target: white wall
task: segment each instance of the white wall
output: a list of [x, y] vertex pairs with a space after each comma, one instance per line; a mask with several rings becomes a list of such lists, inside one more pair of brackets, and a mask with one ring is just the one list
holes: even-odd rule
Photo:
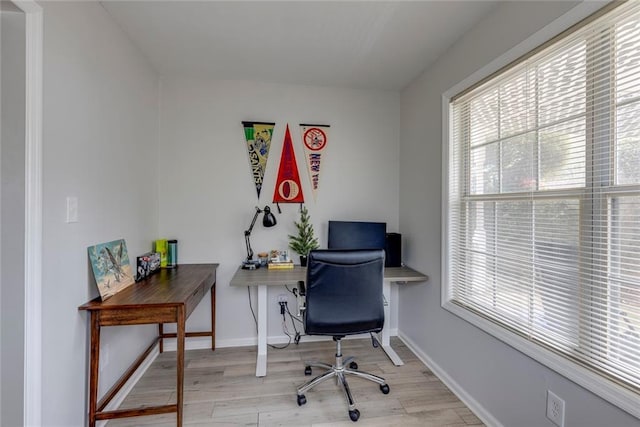
[[545, 416], [546, 390], [551, 389], [566, 402], [566, 426], [639, 426], [638, 420], [568, 380], [441, 308], [441, 281], [440, 262], [441, 216], [442, 94], [447, 90], [533, 34], [574, 6], [576, 2], [505, 2], [475, 28], [460, 40], [428, 70], [404, 91], [401, 98], [400, 229], [409, 239], [405, 253], [408, 261], [431, 277], [426, 285], [403, 287], [400, 292], [399, 328], [402, 334], [441, 369], [490, 417], [505, 426], [554, 426]]
[[[293, 222], [299, 216], [299, 205], [281, 204], [282, 215], [271, 205], [286, 125], [289, 124], [307, 206], [322, 247], [326, 247], [327, 221], [331, 219], [381, 221], [387, 222], [389, 231], [398, 231], [399, 94], [394, 92], [368, 91], [231, 81], [173, 79], [163, 81], [161, 93], [160, 168], [160, 235], [179, 239], [179, 262], [218, 262], [217, 301], [217, 345], [247, 344], [255, 342], [255, 327], [248, 303], [247, 290], [228, 287], [231, 277], [246, 255], [243, 232], [250, 224], [256, 205], [273, 207], [279, 224], [267, 229], [257, 222], [251, 237], [254, 250], [287, 249], [287, 235], [294, 232]], [[263, 188], [259, 202], [251, 176], [242, 120], [271, 121], [276, 123]], [[301, 144], [300, 123], [317, 123], [331, 125], [317, 200], [312, 197]], [[270, 289], [269, 337], [283, 337], [275, 296], [286, 292], [284, 288]], [[188, 329], [209, 327], [209, 305], [206, 297], [189, 319]], [[251, 299], [255, 307], [255, 288]]]
[[[157, 154], [158, 88], [156, 75], [98, 2], [41, 2], [44, 9], [44, 110], [43, 167], [44, 171], [42, 331], [43, 335], [42, 421], [47, 426], [83, 426], [87, 421], [88, 313], [78, 311], [78, 306], [98, 295], [88, 261], [87, 246], [124, 237], [131, 257], [149, 250], [157, 231]], [[103, 351], [109, 351], [109, 364], [104, 367], [100, 383], [101, 394], [112, 385], [134, 358], [150, 343], [155, 326], [104, 328], [102, 335]], [[76, 196], [79, 202], [79, 223], [65, 224], [66, 196]]]
[[0, 148], [1, 170], [1, 205], [0, 288], [0, 346], [2, 357], [0, 361], [0, 425], [12, 426], [23, 424], [23, 414], [24, 322], [24, 280], [25, 156], [25, 16], [23, 12], [1, 10], [0, 35], [2, 57], [1, 84], [1, 143]]

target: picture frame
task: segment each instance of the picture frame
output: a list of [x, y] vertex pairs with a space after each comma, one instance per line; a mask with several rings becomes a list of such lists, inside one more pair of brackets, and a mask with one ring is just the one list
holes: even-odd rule
[[102, 300], [109, 298], [134, 283], [134, 276], [130, 263], [128, 253], [124, 239], [120, 239], [88, 247], [88, 254], [95, 280]]
[[156, 252], [148, 252], [136, 258], [137, 273], [135, 281], [137, 282], [147, 277], [156, 272], [160, 270], [161, 258], [160, 253]]

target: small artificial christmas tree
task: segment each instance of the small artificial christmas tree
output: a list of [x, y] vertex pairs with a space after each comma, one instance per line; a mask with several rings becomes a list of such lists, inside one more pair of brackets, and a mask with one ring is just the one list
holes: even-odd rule
[[301, 265], [306, 267], [306, 258], [311, 250], [316, 249], [319, 247], [318, 241], [314, 234], [313, 226], [310, 222], [310, 217], [307, 208], [303, 206], [300, 213], [300, 222], [293, 222], [297, 229], [297, 235], [288, 235], [289, 241], [289, 247], [300, 255], [301, 259]]

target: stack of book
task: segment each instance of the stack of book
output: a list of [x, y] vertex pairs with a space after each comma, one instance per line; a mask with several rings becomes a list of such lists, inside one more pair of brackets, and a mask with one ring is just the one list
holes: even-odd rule
[[289, 260], [291, 261], [283, 262], [269, 262], [268, 265], [268, 269], [293, 269], [294, 267], [293, 261]]

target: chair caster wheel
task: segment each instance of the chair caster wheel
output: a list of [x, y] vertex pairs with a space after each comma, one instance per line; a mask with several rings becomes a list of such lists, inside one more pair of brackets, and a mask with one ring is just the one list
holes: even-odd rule
[[359, 410], [357, 409], [353, 410], [351, 410], [349, 411], [349, 415], [350, 419], [354, 422], [358, 421], [360, 414]]
[[382, 385], [380, 385], [380, 389], [383, 394], [389, 394], [390, 390], [389, 386], [386, 384]]
[[349, 364], [349, 368], [355, 370], [359, 369], [358, 368], [358, 364], [356, 362], [352, 362]]
[[305, 404], [306, 404], [306, 397], [303, 395], [298, 395], [297, 398], [297, 403], [300, 407], [301, 406]]
[[310, 366], [306, 366], [305, 369], [304, 373], [307, 377], [308, 376], [312, 375], [312, 368]]

